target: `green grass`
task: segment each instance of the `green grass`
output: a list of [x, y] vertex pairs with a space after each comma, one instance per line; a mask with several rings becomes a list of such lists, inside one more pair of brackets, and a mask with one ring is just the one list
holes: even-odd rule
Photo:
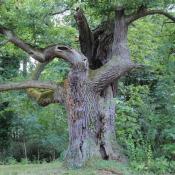
[[143, 175], [143, 173], [139, 174], [137, 174], [131, 171], [128, 167], [116, 162], [117, 161], [110, 161], [96, 160], [92, 160], [94, 161], [89, 161], [85, 167], [80, 169], [68, 169], [64, 168], [61, 162], [57, 161], [51, 163], [35, 164], [29, 164], [23, 165], [19, 164], [13, 165], [0, 165], [0, 175]]

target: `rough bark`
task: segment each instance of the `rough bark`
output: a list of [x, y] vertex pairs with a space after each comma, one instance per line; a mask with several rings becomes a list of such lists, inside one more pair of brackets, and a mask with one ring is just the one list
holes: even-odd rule
[[[101, 120], [101, 147], [100, 145], [102, 157], [105, 159], [115, 159], [121, 161], [127, 161], [126, 157], [122, 153], [121, 149], [116, 140], [116, 136], [115, 134], [116, 130], [115, 125], [115, 104], [114, 99], [116, 91], [116, 85], [115, 80], [119, 78], [123, 73], [132, 67], [130, 61], [129, 50], [127, 46], [127, 27], [124, 20], [125, 20], [121, 11], [117, 11], [116, 17], [117, 19], [115, 23], [114, 30], [110, 31], [108, 30], [105, 34], [107, 39], [106, 40], [108, 43], [108, 47], [106, 50], [105, 57], [103, 53], [103, 62], [104, 66], [99, 68], [100, 69], [95, 70], [95, 74], [93, 77], [93, 85], [95, 85], [95, 89], [101, 93], [100, 98], [100, 102], [101, 110], [103, 114]], [[103, 38], [103, 42], [99, 44], [99, 50], [104, 49], [105, 43]], [[99, 56], [102, 52], [97, 53]], [[108, 66], [110, 68], [108, 71]], [[114, 69], [110, 69], [113, 67]], [[115, 73], [112, 71], [116, 71]]]
[[[102, 115], [100, 120], [101, 126], [101, 131], [100, 138], [101, 136], [100, 152], [103, 159], [109, 159], [126, 160], [122, 154], [121, 148], [120, 147], [117, 142], [116, 137], [116, 132], [115, 123], [116, 115], [115, 113], [116, 109], [116, 105], [114, 99], [116, 95], [117, 87], [117, 81], [115, 81], [110, 84], [104, 89], [100, 92], [99, 101], [100, 106], [100, 110], [103, 115]], [[97, 69], [108, 62], [111, 58], [112, 51], [112, 47], [114, 31], [114, 23], [113, 21], [109, 21], [103, 23], [93, 31], [95, 43], [94, 52], [94, 59], [95, 59], [93, 68]], [[91, 76], [94, 77], [94, 75]]]
[[[96, 70], [90, 71], [89, 79], [93, 80], [93, 89], [98, 93], [97, 97], [98, 99], [99, 113], [96, 124], [98, 128], [96, 132], [96, 140], [98, 140], [97, 149], [100, 153], [103, 159], [116, 159], [122, 161], [126, 161], [126, 159], [122, 154], [120, 146], [117, 144], [115, 132], [116, 128], [115, 127], [115, 103], [113, 99], [116, 94], [116, 85], [115, 81], [117, 73], [121, 77], [120, 72], [116, 68], [116, 60], [112, 63], [108, 63], [113, 55], [112, 49], [113, 43], [114, 27], [114, 22], [109, 23], [105, 23], [98, 27], [93, 33], [93, 41], [94, 47], [91, 47], [91, 54], [93, 51], [93, 57], [88, 58], [91, 62], [90, 69], [98, 69]], [[90, 28], [87, 32], [79, 24], [79, 31], [83, 30], [83, 36], [80, 31], [80, 39], [85, 35], [89, 35]], [[114, 66], [114, 70], [116, 69], [117, 71], [114, 76], [114, 80], [110, 78], [111, 66], [113, 64]], [[85, 41], [80, 40], [81, 48], [83, 53], [87, 49], [83, 47]], [[102, 83], [101, 74], [104, 78], [104, 82], [107, 82], [107, 79], [112, 80], [106, 84], [106, 83], [101, 87]], [[124, 74], [123, 68], [128, 72], [128, 68], [125, 63], [121, 70], [121, 74]], [[121, 26], [121, 32], [125, 32], [127, 36], [126, 26]], [[110, 72], [106, 73], [106, 67], [109, 67], [109, 71]], [[96, 86], [96, 82], [98, 82], [101, 84]], [[99, 80], [95, 77], [99, 76]], [[118, 28], [116, 32], [118, 34]], [[121, 66], [121, 64], [117, 65], [117, 66]], [[99, 69], [103, 69], [100, 72]], [[85, 20], [83, 14], [83, 19]], [[107, 63], [107, 65], [102, 66]], [[106, 66], [109, 64], [110, 66]], [[104, 69], [105, 71], [103, 75]]]
[[[115, 135], [115, 105], [113, 102], [113, 91], [110, 85], [105, 91], [104, 89], [105, 94], [97, 93], [94, 89], [88, 75], [89, 71], [87, 64], [76, 64], [70, 72], [65, 86], [66, 92], [66, 105], [68, 113], [69, 135], [69, 147], [67, 151], [66, 158], [66, 162], [68, 166], [73, 167], [80, 167], [84, 165], [87, 160], [93, 157], [100, 157], [107, 160], [113, 158], [122, 161], [124, 160], [119, 149], [119, 147], [116, 142]], [[114, 152], [114, 148], [115, 149], [115, 155]]]
[[[103, 109], [100, 110], [103, 112], [103, 116], [101, 120], [102, 124], [102, 131], [101, 144], [100, 148], [102, 148], [101, 150], [101, 154], [103, 159], [113, 159], [122, 162], [126, 163], [127, 162], [127, 158], [123, 153], [121, 146], [118, 144], [116, 136], [116, 129], [115, 125], [116, 115], [116, 104], [114, 100], [114, 89], [112, 89], [112, 86], [108, 86], [103, 92], [103, 94], [99, 97], [101, 98], [100, 103], [100, 105]], [[116, 91], [115, 92], [116, 94]]]
[[96, 123], [99, 111], [96, 96], [90, 87], [88, 83], [88, 69], [83, 65], [77, 67], [69, 73], [67, 85], [66, 90], [67, 88], [66, 99], [66, 104], [68, 112], [69, 136], [69, 146], [66, 157], [66, 161], [69, 166], [74, 167], [81, 167], [87, 160], [93, 156], [99, 156], [99, 151], [98, 146], [96, 138]]

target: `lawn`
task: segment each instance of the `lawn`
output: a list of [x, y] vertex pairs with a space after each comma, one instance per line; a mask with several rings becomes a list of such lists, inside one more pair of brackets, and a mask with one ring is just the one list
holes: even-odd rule
[[154, 174], [146, 173], [138, 173], [132, 172], [125, 164], [125, 166], [115, 161], [114, 161], [92, 160], [94, 161], [89, 161], [87, 165], [83, 168], [79, 169], [68, 169], [64, 168], [62, 162], [58, 161], [52, 162], [53, 163], [33, 164], [28, 164], [24, 165], [20, 164], [12, 165], [0, 165], [0, 175], [152, 175]]

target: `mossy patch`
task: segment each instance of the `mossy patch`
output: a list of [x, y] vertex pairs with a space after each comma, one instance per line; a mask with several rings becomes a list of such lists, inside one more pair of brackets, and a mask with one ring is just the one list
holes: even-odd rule
[[48, 98], [46, 99], [50, 98], [53, 98], [54, 91], [52, 90], [40, 89], [34, 88], [36, 89], [33, 88], [31, 88], [27, 90], [27, 94], [33, 98], [38, 102], [40, 102], [45, 99]]

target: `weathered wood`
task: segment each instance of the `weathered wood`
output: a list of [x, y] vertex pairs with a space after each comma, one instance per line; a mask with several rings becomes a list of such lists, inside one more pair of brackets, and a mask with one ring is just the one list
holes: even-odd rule
[[69, 166], [74, 167], [81, 167], [87, 160], [95, 155], [99, 155], [98, 145], [96, 141], [96, 121], [99, 113], [97, 101], [96, 96], [89, 85], [88, 80], [88, 64], [77, 64], [77, 66], [72, 69], [69, 74], [68, 77], [66, 93], [66, 105], [68, 113], [69, 135], [69, 146], [66, 157], [66, 161]]
[[78, 27], [79, 33], [79, 39], [81, 50], [82, 53], [87, 57], [89, 62], [89, 66], [92, 67], [93, 65], [93, 55], [94, 41], [94, 37], [91, 30], [89, 26], [86, 18], [84, 14], [82, 9], [79, 8], [78, 7], [74, 16]]
[[44, 82], [34, 81], [35, 80], [31, 81], [33, 80], [29, 81], [28, 81], [20, 83], [15, 83], [1, 84], [0, 87], [0, 91], [16, 90], [18, 90], [32, 88], [48, 89], [55, 89], [56, 87], [56, 85], [55, 84], [50, 82], [51, 83], [47, 82], [48, 83]]

